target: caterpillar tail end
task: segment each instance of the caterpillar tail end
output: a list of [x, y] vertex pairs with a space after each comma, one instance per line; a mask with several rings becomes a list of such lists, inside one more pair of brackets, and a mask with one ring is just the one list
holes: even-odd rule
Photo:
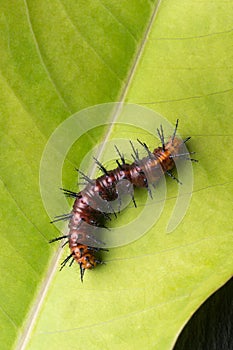
[[80, 279], [83, 284], [83, 281], [85, 270], [89, 270], [94, 268], [99, 264], [103, 264], [105, 263], [95, 257], [94, 255], [90, 253], [85, 253], [81, 258], [75, 259], [79, 265], [80, 267]]

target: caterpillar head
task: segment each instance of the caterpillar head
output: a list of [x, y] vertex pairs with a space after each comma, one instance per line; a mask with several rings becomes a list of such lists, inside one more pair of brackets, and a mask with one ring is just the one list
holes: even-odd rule
[[83, 278], [84, 276], [85, 270], [89, 269], [93, 269], [97, 264], [101, 264], [103, 262], [98, 259], [91, 253], [85, 253], [82, 257], [77, 260], [75, 259], [78, 263], [80, 267], [80, 274], [81, 282], [83, 282]]

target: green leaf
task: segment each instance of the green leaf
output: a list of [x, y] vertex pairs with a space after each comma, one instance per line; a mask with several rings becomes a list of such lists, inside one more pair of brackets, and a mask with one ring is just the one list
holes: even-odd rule
[[[19, 348], [36, 349], [100, 348], [123, 349], [171, 349], [183, 326], [204, 300], [228, 280], [232, 275], [232, 173], [230, 144], [232, 135], [232, 35], [232, 2], [214, 2], [148, 1], [70, 1], [22, 1], [0, 2], [1, 12], [0, 20], [1, 76], [0, 84], [1, 142], [1, 259], [0, 295], [1, 349]], [[85, 274], [84, 284], [80, 283], [78, 266], [58, 272], [62, 257], [56, 245], [49, 245], [48, 240], [59, 235], [55, 225], [51, 225], [40, 195], [39, 173], [42, 155], [51, 134], [71, 116], [87, 107], [114, 101], [126, 102], [139, 105], [138, 109], [146, 107], [162, 115], [173, 124], [179, 118], [179, 132], [183, 137], [192, 136], [188, 149], [197, 153], [198, 164], [193, 164], [194, 184], [191, 202], [184, 218], [174, 231], [168, 234], [166, 228], [173, 211], [177, 195], [177, 184], [167, 178], [167, 199], [161, 217], [146, 235], [129, 245], [112, 249], [101, 256], [107, 264]], [[135, 127], [118, 124], [111, 128], [97, 126], [80, 137], [65, 157], [62, 175], [64, 187], [75, 189], [77, 174], [73, 171], [100, 141], [107, 150], [107, 140], [116, 138], [137, 139], [147, 142], [153, 150], [157, 141], [135, 123]], [[138, 212], [130, 208], [120, 214], [119, 222], [124, 223]], [[123, 123], [121, 114], [112, 113], [105, 122]], [[56, 192], [57, 183], [51, 183], [48, 176], [48, 195]], [[144, 190], [139, 192], [139, 203], [144, 204]], [[150, 216], [155, 215], [149, 203], [146, 207]], [[61, 141], [56, 156], [64, 152]], [[81, 132], [86, 127], [84, 121], [78, 127]], [[51, 160], [55, 168], [57, 158]]]

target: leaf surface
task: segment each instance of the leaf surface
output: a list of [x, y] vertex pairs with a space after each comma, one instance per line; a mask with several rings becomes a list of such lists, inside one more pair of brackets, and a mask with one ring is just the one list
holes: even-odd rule
[[[183, 326], [204, 300], [232, 276], [232, 164], [229, 152], [232, 135], [232, 24], [232, 1], [200, 2], [162, 1], [158, 4], [154, 1], [56, 1], [24, 1], [1, 2], [0, 74], [1, 124], [1, 226], [1, 256], [0, 301], [1, 334], [3, 349], [15, 348], [38, 349], [67, 349], [71, 347], [82, 349], [171, 349]], [[86, 273], [84, 284], [80, 284], [78, 266], [59, 272], [55, 262], [58, 256], [57, 247], [48, 245], [48, 240], [60, 234], [50, 223], [40, 196], [39, 175], [42, 153], [49, 138], [56, 128], [71, 115], [93, 105], [113, 101], [122, 101], [149, 108], [161, 114], [173, 124], [179, 118], [179, 131], [183, 137], [192, 136], [188, 146], [191, 151], [195, 151], [199, 162], [193, 166], [194, 184], [191, 202], [183, 221], [170, 235], [166, 233], [167, 224], [175, 204], [177, 193], [177, 183], [167, 179], [167, 199], [161, 217], [148, 233], [138, 240], [126, 246], [112, 249], [103, 255], [107, 265]], [[112, 129], [97, 127], [79, 138], [66, 157], [63, 172], [63, 183], [68, 188], [75, 189], [76, 174], [73, 170], [97, 143], [118, 137], [147, 141], [152, 148], [157, 147], [142, 129], [115, 124]], [[133, 209], [122, 212], [118, 221], [125, 223]], [[121, 117], [114, 114], [112, 121], [120, 123]]]

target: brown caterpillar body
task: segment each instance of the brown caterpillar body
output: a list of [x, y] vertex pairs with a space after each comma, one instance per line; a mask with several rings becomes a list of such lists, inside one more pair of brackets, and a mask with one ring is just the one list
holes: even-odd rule
[[123, 156], [116, 147], [117, 152], [122, 162], [117, 161], [118, 167], [112, 170], [105, 169], [103, 165], [96, 160], [97, 164], [102, 171], [103, 175], [94, 180], [90, 179], [78, 170], [86, 181], [86, 186], [81, 192], [77, 193], [67, 190], [63, 190], [66, 195], [75, 198], [73, 208], [70, 214], [66, 214], [58, 217], [53, 221], [69, 219], [69, 235], [56, 238], [49, 242], [53, 242], [67, 237], [67, 240], [71, 253], [61, 264], [61, 270], [71, 258], [70, 267], [75, 260], [79, 264], [80, 268], [81, 281], [83, 281], [84, 273], [86, 269], [91, 269], [103, 262], [95, 256], [95, 252], [108, 249], [93, 247], [96, 238], [86, 229], [89, 227], [101, 227], [106, 228], [105, 224], [106, 220], [110, 218], [108, 213], [112, 211], [116, 215], [111, 209], [111, 201], [121, 199], [116, 186], [123, 180], [127, 180], [125, 187], [123, 187], [123, 192], [131, 195], [135, 208], [136, 204], [133, 195], [126, 184], [131, 184], [135, 187], [141, 187], [146, 188], [150, 194], [149, 184], [153, 185], [157, 183], [162, 175], [166, 173], [178, 182], [179, 182], [170, 171], [175, 167], [174, 157], [183, 157], [195, 161], [194, 159], [186, 157], [190, 155], [182, 152], [183, 144], [191, 138], [184, 139], [184, 141], [176, 137], [176, 133], [178, 125], [178, 120], [177, 120], [174, 133], [165, 144], [164, 140], [163, 129], [157, 130], [162, 146], [155, 149], [151, 152], [145, 143], [138, 141], [145, 149], [149, 155], [140, 160], [138, 153], [131, 142], [133, 152], [132, 156], [135, 161], [131, 164], [126, 164]]

